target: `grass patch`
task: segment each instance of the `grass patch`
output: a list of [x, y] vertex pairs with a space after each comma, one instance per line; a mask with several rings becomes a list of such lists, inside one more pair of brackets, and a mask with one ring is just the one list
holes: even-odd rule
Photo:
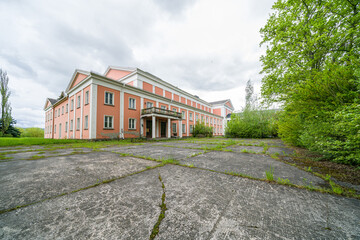
[[165, 190], [165, 186], [163, 182], [160, 173], [159, 175], [159, 181], [161, 182], [162, 186], [163, 193], [161, 198], [162, 202], [159, 207], [160, 207], [161, 210], [157, 221], [154, 226], [149, 239], [151, 240], [155, 239], [155, 238], [159, 232], [159, 228], [162, 221], [165, 217], [165, 213], [167, 209], [165, 201], [166, 195]]
[[273, 175], [274, 171], [274, 168], [270, 166], [270, 169], [265, 171], [266, 175], [266, 179], [269, 181], [274, 181], [274, 173]]
[[289, 185], [290, 184], [290, 180], [289, 179], [285, 179], [278, 177], [277, 183], [278, 182], [280, 184], [285, 185]]

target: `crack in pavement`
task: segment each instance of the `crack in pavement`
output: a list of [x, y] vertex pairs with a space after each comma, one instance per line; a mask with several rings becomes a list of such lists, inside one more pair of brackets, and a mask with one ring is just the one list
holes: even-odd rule
[[159, 227], [162, 221], [165, 217], [165, 212], [167, 209], [165, 201], [166, 195], [165, 190], [165, 186], [162, 180], [160, 173], [159, 174], [159, 181], [160, 181], [162, 185], [162, 189], [163, 191], [161, 199], [162, 201], [161, 205], [159, 205], [159, 206], [161, 210], [157, 221], [154, 226], [150, 236], [149, 239], [152, 240], [156, 237], [159, 232]]

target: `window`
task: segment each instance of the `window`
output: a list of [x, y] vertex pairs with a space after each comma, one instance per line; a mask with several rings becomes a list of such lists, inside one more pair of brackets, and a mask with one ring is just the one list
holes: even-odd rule
[[213, 123], [213, 119], [211, 117], [210, 121], [211, 125]]
[[62, 106], [62, 112], [61, 112], [63, 116], [64, 112], [64, 106]]
[[85, 119], [84, 128], [84, 129], [88, 129], [88, 115], [86, 115], [84, 121]]
[[185, 112], [186, 111], [182, 111], [182, 119], [186, 119]]
[[132, 109], [136, 109], [136, 100], [133, 98], [129, 98], [129, 108]]
[[204, 116], [201, 116], [201, 122], [204, 122]]
[[193, 125], [190, 125], [190, 132], [192, 135], [193, 131]]
[[199, 119], [199, 115], [196, 115], [196, 121], [200, 120]]
[[85, 105], [89, 104], [89, 91], [86, 91], [85, 94]]
[[172, 124], [172, 129], [173, 133], [177, 133], [177, 124], [175, 123]]
[[69, 131], [68, 130], [68, 122], [66, 122], [65, 125], [65, 132]]
[[172, 109], [174, 110], [172, 111], [177, 112], [177, 109], [175, 108]]
[[132, 130], [136, 129], [136, 119], [129, 118], [129, 129], [134, 129]]
[[113, 93], [107, 92], [105, 92], [105, 104], [112, 105], [114, 105]]
[[79, 95], [77, 99], [77, 108], [80, 108], [80, 103], [81, 99]]
[[189, 117], [190, 121], [193, 121], [193, 117], [192, 113], [189, 113]]
[[162, 104], [161, 109], [166, 110], [166, 106], [163, 106]]
[[71, 100], [70, 110], [73, 111], [74, 107], [74, 99]]
[[80, 118], [77, 118], [77, 123], [76, 130], [80, 130]]
[[71, 120], [70, 123], [70, 131], [73, 131], [73, 120]]
[[60, 117], [60, 107], [58, 110], [58, 117]]
[[182, 124], [182, 132], [185, 133], [186, 133], [186, 125], [184, 124]]
[[209, 123], [209, 119], [210, 118], [206, 117], [206, 123]]
[[55, 110], [55, 119], [57, 116], [57, 110]]
[[54, 132], [56, 135], [56, 124], [54, 127]]
[[68, 104], [66, 104], [66, 113], [68, 113]]
[[147, 108], [152, 108], [153, 107], [153, 103], [151, 102], [147, 102], [146, 104]]
[[113, 129], [113, 116], [104, 116], [104, 128], [107, 129]]

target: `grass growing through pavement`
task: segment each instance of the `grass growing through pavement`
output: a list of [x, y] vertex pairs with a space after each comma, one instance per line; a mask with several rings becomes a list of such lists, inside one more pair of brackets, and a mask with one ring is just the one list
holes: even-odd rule
[[274, 171], [274, 168], [270, 166], [270, 169], [265, 171], [266, 175], [266, 179], [269, 181], [274, 181], [274, 173], [273, 175]]
[[165, 212], [167, 209], [165, 201], [166, 195], [165, 190], [165, 186], [162, 180], [160, 173], [159, 174], [159, 181], [160, 181], [162, 185], [162, 189], [163, 191], [161, 199], [162, 201], [161, 205], [159, 206], [161, 210], [157, 221], [154, 226], [149, 239], [151, 239], [149, 240], [155, 239], [156, 236], [159, 232], [159, 228], [162, 221], [165, 217]]

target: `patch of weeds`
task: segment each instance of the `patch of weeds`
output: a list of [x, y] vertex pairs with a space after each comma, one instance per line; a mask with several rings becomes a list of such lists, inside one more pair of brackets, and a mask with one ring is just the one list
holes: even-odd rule
[[277, 181], [279, 184], [286, 185], [290, 184], [290, 180], [289, 179], [285, 179], [278, 177], [278, 180]]
[[330, 181], [331, 177], [331, 175], [327, 174], [326, 175], [324, 178], [324, 180], [329, 181]]
[[175, 159], [171, 158], [163, 160], [162, 159], [162, 163], [165, 164], [171, 164], [178, 165], [179, 163], [179, 161]]
[[13, 159], [13, 157], [8, 157], [4, 155], [0, 155], [0, 160], [6, 160]]
[[45, 156], [35, 155], [31, 156], [28, 160], [35, 160], [43, 158], [45, 158]]
[[331, 187], [333, 192], [337, 194], [342, 195], [343, 193], [344, 192], [342, 187], [333, 182], [334, 181], [329, 180], [329, 183]]
[[307, 169], [308, 172], [312, 172], [312, 169], [310, 165]]
[[228, 175], [236, 176], [241, 177], [248, 178], [252, 178], [248, 175], [244, 174], [230, 171], [225, 171], [224, 173]]
[[154, 226], [149, 239], [151, 240], [155, 239], [155, 238], [159, 232], [159, 228], [162, 221], [165, 217], [165, 213], [167, 209], [165, 201], [166, 196], [165, 187], [165, 186], [162, 180], [160, 173], [159, 174], [159, 181], [160, 181], [162, 185], [162, 189], [163, 191], [161, 199], [162, 201], [159, 207], [160, 207], [161, 210], [157, 221]]
[[203, 152], [194, 153], [190, 156], [186, 158], [188, 158], [195, 157], [204, 153], [205, 153], [205, 151]]
[[302, 180], [305, 188], [309, 190], [314, 191], [315, 189], [315, 188], [310, 180], [308, 183], [308, 180], [305, 178], [302, 179]]
[[187, 167], [192, 168], [194, 168], [194, 165], [192, 164], [188, 164]]
[[269, 156], [274, 159], [279, 160], [280, 159], [279, 156], [280, 154], [277, 152], [274, 153]]
[[266, 175], [266, 179], [269, 181], [274, 181], [274, 168], [270, 166], [270, 169], [265, 171]]

